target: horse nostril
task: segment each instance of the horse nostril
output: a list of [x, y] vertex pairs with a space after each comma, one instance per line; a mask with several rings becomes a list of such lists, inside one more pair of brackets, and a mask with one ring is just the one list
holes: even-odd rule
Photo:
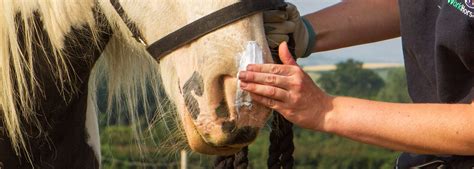
[[215, 111], [218, 118], [228, 118], [230, 117], [229, 110], [227, 103], [226, 103], [225, 99], [222, 99]]
[[234, 104], [236, 89], [236, 78], [228, 75], [222, 75], [219, 79], [218, 87], [219, 89], [218, 94], [222, 94], [220, 96], [219, 104], [216, 108], [215, 111], [217, 118], [223, 118], [227, 120], [233, 119], [237, 117], [236, 116], [234, 109]]

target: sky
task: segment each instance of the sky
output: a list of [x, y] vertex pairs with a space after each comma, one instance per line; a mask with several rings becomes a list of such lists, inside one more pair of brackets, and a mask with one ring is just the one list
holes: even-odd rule
[[[322, 65], [333, 64], [352, 58], [356, 60], [362, 61], [365, 63], [403, 63], [403, 56], [400, 38], [396, 38], [389, 40], [363, 45], [340, 49], [324, 52], [315, 53], [307, 58], [299, 59], [298, 63], [303, 66], [308, 65]], [[302, 15], [310, 13], [324, 8], [332, 5], [341, 1], [337, 0], [288, 0], [286, 1], [295, 4]]]

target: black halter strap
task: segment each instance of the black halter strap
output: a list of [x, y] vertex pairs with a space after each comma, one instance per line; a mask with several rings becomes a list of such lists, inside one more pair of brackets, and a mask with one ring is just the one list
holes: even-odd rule
[[110, 1], [114, 8], [121, 18], [131, 32], [133, 37], [140, 43], [145, 44], [143, 45], [147, 46], [147, 44], [137, 26], [135, 23], [129, 21], [129, 19], [120, 3], [119, 4], [119, 0], [110, 0]]
[[[147, 50], [158, 62], [162, 57], [183, 46], [207, 34], [234, 22], [262, 11], [270, 9], [276, 9], [284, 6], [287, 4], [282, 0], [241, 0], [241, 1], [221, 9], [203, 17], [171, 33], [148, 46], [147, 45]], [[110, 0], [114, 7], [133, 35], [138, 41], [146, 45], [146, 44], [136, 26], [127, 22], [127, 17], [123, 9], [118, 0]]]

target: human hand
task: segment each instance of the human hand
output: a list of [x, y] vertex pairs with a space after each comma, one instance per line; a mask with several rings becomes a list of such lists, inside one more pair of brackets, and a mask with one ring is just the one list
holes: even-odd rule
[[294, 42], [295, 54], [298, 58], [305, 57], [309, 56], [311, 54], [315, 39], [315, 34], [313, 29], [311, 25], [302, 17], [300, 15], [296, 7], [296, 6], [288, 2], [286, 8], [283, 10], [271, 10], [263, 12], [264, 26], [268, 43], [271, 49], [277, 48], [280, 43], [284, 42], [289, 42], [291, 37]]
[[239, 72], [239, 79], [241, 80], [240, 87], [244, 90], [249, 92], [253, 100], [263, 105], [273, 109], [279, 112], [288, 120], [301, 127], [316, 130], [323, 130], [325, 113], [331, 108], [331, 104], [332, 97], [328, 95], [315, 85], [311, 78], [300, 68], [292, 57], [285, 42], [279, 46], [279, 56], [284, 65], [272, 64], [249, 65], [246, 71]]

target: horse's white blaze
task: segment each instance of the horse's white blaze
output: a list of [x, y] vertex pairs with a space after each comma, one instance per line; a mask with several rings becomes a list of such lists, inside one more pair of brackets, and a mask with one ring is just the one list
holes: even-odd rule
[[[231, 140], [234, 133], [223, 132], [223, 122], [235, 123], [237, 127], [250, 127], [261, 128], [269, 114], [269, 110], [260, 105], [256, 105], [251, 111], [243, 111], [237, 116], [234, 103], [237, 88], [236, 84], [237, 66], [236, 58], [244, 50], [248, 41], [255, 41], [260, 46], [268, 46], [266, 42], [261, 13], [243, 19], [214, 31], [172, 52], [160, 60], [160, 69], [162, 76], [164, 88], [177, 108], [179, 114], [191, 148], [203, 153], [221, 153], [206, 144], [220, 146]], [[178, 0], [174, 1], [164, 0], [143, 0], [139, 2], [122, 0], [121, 3], [129, 18], [137, 25], [147, 42], [151, 43], [184, 26], [215, 11], [238, 2], [240, 0], [208, 0], [200, 1]], [[198, 73], [202, 78], [203, 96], [182, 93], [184, 85], [194, 74]], [[226, 117], [217, 117], [217, 109], [225, 104], [229, 108]], [[269, 49], [263, 49], [264, 63], [272, 62]], [[183, 96], [189, 96], [194, 98], [198, 104], [186, 105]], [[198, 114], [196, 119], [191, 119], [190, 113]], [[190, 107], [196, 108], [200, 111], [189, 112]]]

